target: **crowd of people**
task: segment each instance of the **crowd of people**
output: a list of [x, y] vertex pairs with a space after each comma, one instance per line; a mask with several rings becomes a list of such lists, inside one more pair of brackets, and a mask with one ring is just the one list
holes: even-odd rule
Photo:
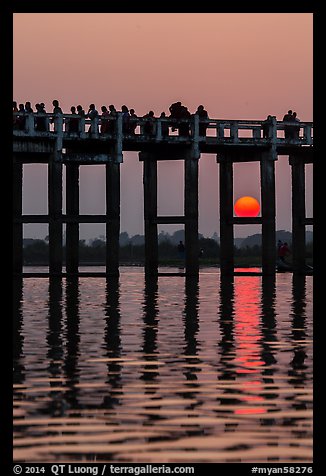
[[[35, 104], [35, 110], [33, 110], [30, 102], [22, 103], [17, 106], [17, 102], [13, 101], [13, 108], [14, 115], [13, 122], [14, 129], [25, 130], [26, 122], [26, 115], [34, 113], [35, 117], [34, 122], [34, 129], [39, 132], [47, 131], [48, 123], [45, 114], [47, 113], [44, 102]], [[101, 106], [101, 114], [96, 108], [95, 104], [91, 103], [86, 113], [81, 105], [71, 106], [70, 111], [73, 116], [78, 116], [88, 119], [93, 119], [97, 117], [100, 119], [100, 134], [115, 133], [117, 111], [114, 105], [105, 106]], [[167, 137], [169, 134], [169, 127], [172, 127], [172, 131], [178, 130], [180, 136], [189, 136], [190, 133], [189, 122], [186, 121], [182, 122], [182, 119], [189, 119], [192, 115], [186, 106], [179, 102], [175, 102], [169, 108], [170, 114], [167, 116], [165, 112], [161, 112], [159, 118], [163, 119], [161, 127], [162, 137]], [[127, 134], [134, 135], [135, 131], [140, 119], [146, 119], [143, 122], [143, 133], [149, 135], [155, 134], [155, 112], [151, 110], [143, 116], [137, 116], [133, 108], [129, 108], [125, 105], [121, 105], [122, 121], [122, 127], [123, 133]], [[199, 135], [206, 135], [207, 124], [204, 121], [209, 119], [208, 114], [203, 105], [200, 105], [195, 112], [200, 117]], [[65, 118], [66, 132], [79, 132], [79, 117], [72, 117], [70, 118]], [[51, 113], [50, 123], [54, 122], [56, 116], [63, 113], [58, 100], [52, 100], [53, 109]], [[93, 132], [91, 126], [88, 132]], [[171, 119], [170, 123], [164, 119]]]
[[[86, 113], [81, 105], [71, 106], [70, 111], [73, 117], [64, 119], [66, 132], [73, 132], [78, 133], [79, 129], [79, 117], [89, 119], [100, 118], [100, 134], [111, 134], [115, 132], [117, 111], [114, 105], [102, 106], [100, 114], [93, 103], [91, 103]], [[162, 138], [169, 136], [169, 126], [173, 132], [178, 130], [179, 136], [188, 137], [191, 133], [189, 121], [193, 114], [179, 101], [172, 104], [169, 108], [169, 116], [163, 111], [158, 118], [163, 119], [161, 126]], [[34, 127], [37, 132], [48, 131], [48, 121], [45, 115], [47, 113], [44, 102], [35, 104], [35, 111], [32, 109], [31, 102], [21, 103], [17, 106], [17, 102], [13, 101], [13, 108], [14, 115], [13, 120], [13, 125], [14, 129], [25, 130], [26, 124], [26, 115], [34, 112]], [[129, 108], [125, 105], [121, 105], [122, 121], [122, 129], [124, 134], [134, 135], [135, 131], [140, 119], [144, 120], [142, 132], [147, 135], [154, 135], [156, 132], [155, 116], [154, 111], [151, 110], [143, 116], [137, 116], [133, 108]], [[296, 112], [290, 110], [283, 116], [283, 122], [288, 123], [284, 128], [286, 139], [294, 139], [299, 138], [300, 122]], [[199, 136], [205, 137], [209, 121], [209, 116], [203, 105], [199, 105], [196, 111], [193, 113], [199, 117]], [[268, 115], [266, 119], [262, 124], [263, 138], [270, 138], [270, 128], [274, 116]], [[52, 103], [53, 108], [51, 113], [50, 123], [54, 122], [56, 116], [63, 113], [58, 100], [53, 100]], [[89, 133], [93, 132], [91, 124], [89, 129]], [[165, 120], [170, 118], [170, 122]]]

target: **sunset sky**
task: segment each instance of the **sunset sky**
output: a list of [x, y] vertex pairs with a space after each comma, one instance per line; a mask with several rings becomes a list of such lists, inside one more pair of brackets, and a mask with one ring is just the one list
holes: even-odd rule
[[[44, 102], [49, 113], [52, 109], [52, 100], [57, 98], [66, 113], [72, 105], [82, 104], [86, 110], [90, 103], [95, 103], [99, 111], [102, 105], [114, 104], [118, 110], [124, 103], [141, 117], [151, 109], [158, 115], [163, 111], [167, 112], [171, 103], [180, 100], [194, 113], [199, 104], [203, 104], [212, 119], [265, 119], [268, 114], [275, 115], [279, 121], [291, 107], [302, 121], [313, 121], [312, 103], [313, 15], [306, 13], [227, 13], [71, 13], [55, 14], [15, 13], [14, 18], [14, 101]], [[121, 230], [130, 234], [143, 233], [142, 166], [136, 153], [125, 153], [121, 171]], [[199, 209], [200, 217], [199, 230], [207, 237], [219, 231], [218, 170], [215, 156], [205, 154], [200, 158]], [[183, 214], [183, 162], [159, 163], [159, 214]], [[105, 213], [103, 166], [82, 166], [81, 171], [81, 213]], [[25, 167], [23, 213], [46, 213], [47, 174], [45, 165], [30, 165]], [[277, 229], [291, 229], [291, 194], [290, 171], [287, 157], [281, 155], [276, 165], [277, 211]], [[252, 195], [260, 201], [258, 162], [235, 165], [234, 201], [243, 195]], [[91, 238], [104, 233], [104, 225], [81, 225], [81, 238]], [[312, 167], [307, 166], [307, 216], [312, 216]], [[25, 227], [25, 237], [44, 237], [47, 233], [45, 226], [30, 225]], [[235, 236], [244, 236], [260, 231], [260, 226], [236, 226]], [[171, 232], [182, 227], [165, 225], [159, 229]]]

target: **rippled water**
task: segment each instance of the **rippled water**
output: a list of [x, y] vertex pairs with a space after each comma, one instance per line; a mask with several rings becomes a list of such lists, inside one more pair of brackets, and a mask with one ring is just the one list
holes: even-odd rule
[[312, 461], [312, 276], [294, 277], [290, 274], [278, 274], [275, 278], [256, 276], [236, 276], [232, 279], [221, 278], [216, 269], [202, 269], [198, 280], [181, 277], [159, 277], [157, 281], [145, 282], [142, 268], [122, 268], [119, 281], [81, 277], [73, 282], [65, 279], [29, 278], [15, 282], [14, 411], [14, 460], [19, 461], [48, 462], [56, 461], [159, 462], [223, 462]]

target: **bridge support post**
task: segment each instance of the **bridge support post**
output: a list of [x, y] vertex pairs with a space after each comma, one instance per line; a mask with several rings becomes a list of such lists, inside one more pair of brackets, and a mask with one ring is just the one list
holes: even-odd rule
[[277, 157], [276, 152], [272, 147], [270, 150], [262, 152], [260, 163], [261, 204], [262, 226], [262, 271], [264, 275], [273, 275], [276, 271], [276, 237], [275, 214], [275, 161]]
[[[78, 274], [79, 258], [79, 224], [78, 220], [79, 210], [79, 163], [71, 163], [66, 165], [66, 212], [67, 216], [66, 233], [66, 272], [70, 274]], [[71, 217], [72, 222], [68, 221]]]
[[62, 162], [57, 159], [57, 154], [55, 153], [51, 155], [48, 166], [48, 202], [49, 224], [49, 271], [50, 275], [61, 275], [62, 271], [62, 193]]
[[305, 271], [306, 263], [306, 243], [305, 216], [306, 212], [305, 207], [305, 163], [303, 157], [292, 154], [289, 158], [289, 162], [291, 167], [292, 189], [292, 247], [293, 269], [294, 273], [299, 274], [303, 273]]
[[219, 178], [220, 198], [220, 267], [222, 275], [233, 275], [234, 271], [234, 237], [233, 214], [233, 161], [224, 154], [219, 160], [220, 162]]
[[185, 226], [185, 246], [186, 250], [185, 259], [186, 275], [198, 275], [199, 269], [199, 253], [198, 230], [198, 158], [193, 158], [191, 153], [185, 159], [185, 172], [184, 177], [185, 181], [184, 188], [184, 204]]
[[145, 274], [155, 276], [158, 274], [158, 238], [157, 223], [154, 222], [157, 217], [157, 161], [153, 155], [147, 154], [142, 154], [143, 158], [143, 175], [144, 197], [144, 209], [145, 231]]
[[119, 246], [120, 224], [120, 163], [116, 161], [106, 163], [106, 244], [106, 274], [112, 276], [119, 276]]
[[23, 163], [14, 157], [13, 160], [13, 272], [16, 274], [21, 274], [23, 269], [23, 226], [22, 219], [22, 198], [23, 176]]

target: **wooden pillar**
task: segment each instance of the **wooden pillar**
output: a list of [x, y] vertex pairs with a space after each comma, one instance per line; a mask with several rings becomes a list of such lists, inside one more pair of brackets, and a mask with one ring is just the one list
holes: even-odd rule
[[150, 275], [158, 275], [158, 238], [157, 225], [154, 221], [157, 217], [157, 162], [152, 155], [146, 155], [143, 160], [143, 175], [144, 197], [144, 209], [145, 231], [145, 274]]
[[23, 268], [23, 233], [22, 212], [22, 198], [23, 176], [23, 163], [19, 161], [14, 157], [13, 162], [13, 272], [21, 275]]
[[184, 203], [185, 227], [185, 246], [186, 250], [185, 255], [186, 275], [197, 275], [199, 271], [199, 253], [198, 230], [198, 160], [189, 156], [185, 158], [185, 166]]
[[113, 276], [119, 276], [119, 245], [120, 223], [120, 163], [116, 162], [110, 162], [106, 164], [106, 214], [107, 218], [106, 225], [106, 274]]
[[[67, 216], [66, 235], [66, 271], [70, 274], [78, 274], [79, 258], [79, 225], [78, 221], [79, 209], [79, 163], [71, 163], [66, 165], [66, 212]], [[73, 219], [70, 223], [69, 219]]]
[[306, 265], [306, 249], [305, 216], [306, 212], [305, 207], [305, 165], [303, 157], [291, 155], [289, 161], [291, 166], [292, 182], [292, 246], [293, 268], [294, 273], [300, 274], [300, 273], [304, 272]]
[[233, 215], [233, 162], [225, 156], [220, 159], [219, 183], [220, 187], [220, 267], [222, 275], [231, 275], [234, 271], [234, 238]]
[[261, 199], [262, 231], [262, 272], [266, 275], [273, 275], [276, 271], [276, 237], [275, 214], [275, 162], [276, 152], [271, 147], [271, 149], [262, 153], [260, 163]]
[[48, 202], [49, 224], [49, 273], [53, 275], [60, 275], [62, 272], [62, 162], [56, 159], [56, 154], [53, 154], [50, 159], [48, 167]]

